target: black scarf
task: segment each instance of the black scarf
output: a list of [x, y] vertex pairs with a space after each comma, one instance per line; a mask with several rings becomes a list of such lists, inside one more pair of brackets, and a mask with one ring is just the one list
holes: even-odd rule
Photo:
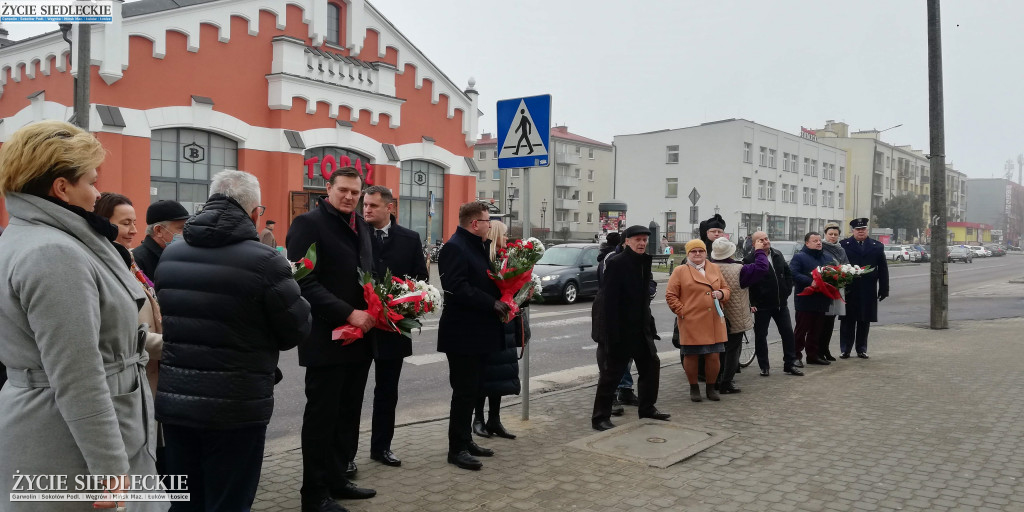
[[118, 238], [119, 231], [117, 227], [110, 223], [108, 219], [52, 196], [46, 195], [40, 197], [69, 211], [83, 218], [92, 229], [102, 237], [111, 242], [115, 249], [124, 261], [127, 267], [131, 268], [131, 254], [125, 247], [114, 241]]

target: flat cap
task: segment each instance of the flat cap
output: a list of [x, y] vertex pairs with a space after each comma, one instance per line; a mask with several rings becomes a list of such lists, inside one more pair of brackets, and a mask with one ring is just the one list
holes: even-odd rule
[[152, 225], [161, 222], [177, 220], [184, 220], [189, 219], [190, 215], [186, 208], [176, 201], [170, 200], [160, 200], [150, 205], [147, 210], [146, 217], [146, 225]]
[[633, 225], [626, 229], [623, 234], [623, 238], [628, 238], [639, 235], [645, 235], [650, 236], [651, 234], [650, 230], [646, 227], [639, 225]]

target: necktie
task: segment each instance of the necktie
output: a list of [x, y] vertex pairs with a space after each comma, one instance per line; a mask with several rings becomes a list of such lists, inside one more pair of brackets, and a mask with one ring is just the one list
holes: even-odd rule
[[351, 229], [356, 232], [356, 216], [354, 212], [351, 215], [349, 224], [350, 224]]
[[383, 230], [377, 228], [376, 233], [377, 239], [383, 244], [385, 238], [385, 234]]

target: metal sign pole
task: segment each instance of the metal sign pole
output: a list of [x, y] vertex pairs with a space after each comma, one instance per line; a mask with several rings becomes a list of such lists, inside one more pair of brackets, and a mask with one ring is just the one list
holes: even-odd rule
[[[524, 349], [521, 380], [522, 388], [522, 420], [527, 421], [529, 417], [530, 389], [530, 345], [528, 342]], [[522, 168], [523, 179], [522, 204], [523, 240], [528, 238], [532, 235], [530, 216], [530, 168]], [[524, 308], [524, 322], [529, 323], [529, 315], [530, 307]]]

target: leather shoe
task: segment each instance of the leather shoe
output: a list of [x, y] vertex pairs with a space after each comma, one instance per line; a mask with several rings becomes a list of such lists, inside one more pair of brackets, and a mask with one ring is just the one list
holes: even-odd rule
[[831, 353], [826, 353], [821, 357], [824, 359], [828, 361], [833, 362], [837, 360]]
[[640, 414], [639, 417], [641, 420], [647, 418], [662, 421], [668, 421], [671, 416], [670, 414], [662, 412], [654, 408], [651, 412]]
[[760, 370], [760, 376], [764, 377], [768, 377], [770, 374], [770, 370], [767, 368]]
[[401, 466], [402, 461], [390, 450], [386, 450], [379, 453], [371, 453], [370, 458], [374, 460], [378, 461], [388, 466], [397, 467]]
[[482, 420], [475, 420], [472, 425], [472, 429], [474, 434], [478, 436], [486, 438], [490, 438], [491, 436], [490, 432], [486, 428]]
[[330, 498], [324, 498], [318, 505], [303, 505], [301, 508], [302, 512], [348, 512], [348, 510], [340, 505]]
[[832, 364], [828, 361], [822, 358], [818, 357], [808, 357], [807, 360], [807, 364], [824, 365], [829, 365]]
[[624, 408], [620, 405], [616, 406], [613, 406], [611, 410], [611, 415], [614, 416], [622, 416], [624, 413]]
[[865, 353], [858, 353], [857, 356], [859, 358], [865, 359], [869, 359], [869, 356]]
[[784, 373], [786, 373], [795, 376], [803, 376], [804, 374], [800, 369], [793, 367], [795, 368], [792, 368], [784, 369]]
[[466, 450], [462, 450], [456, 454], [449, 453], [447, 459], [448, 462], [457, 466], [460, 468], [470, 470], [480, 470], [482, 467], [482, 463], [470, 454], [470, 452]]
[[350, 478], [354, 477], [357, 473], [358, 469], [354, 461], [349, 461], [344, 474], [345, 477]]
[[849, 353], [842, 353], [841, 352], [840, 359], [847, 359], [850, 357]]
[[375, 497], [377, 493], [372, 489], [358, 487], [351, 482], [347, 482], [344, 486], [339, 487], [335, 487], [330, 490], [330, 497], [337, 499], [367, 499]]
[[494, 451], [490, 449], [482, 447], [471, 441], [468, 446], [468, 451], [472, 456], [481, 457], [490, 457], [494, 455]]
[[736, 387], [731, 382], [727, 384], [722, 384], [719, 388], [719, 392], [723, 394], [733, 394], [740, 393], [741, 389]]
[[512, 434], [508, 432], [497, 418], [494, 418], [486, 424], [487, 430], [494, 436], [495, 436], [507, 439], [516, 439], [516, 435]]
[[625, 405], [634, 406], [638, 406], [639, 402], [638, 398], [635, 394], [632, 389], [626, 388], [622, 388], [618, 390], [618, 400], [621, 404]]
[[804, 368], [804, 363], [799, 359], [798, 359], [793, 362], [793, 366], [799, 368]]
[[609, 420], [602, 420], [600, 421], [592, 422], [592, 426], [594, 430], [601, 431], [605, 431], [615, 427]]

